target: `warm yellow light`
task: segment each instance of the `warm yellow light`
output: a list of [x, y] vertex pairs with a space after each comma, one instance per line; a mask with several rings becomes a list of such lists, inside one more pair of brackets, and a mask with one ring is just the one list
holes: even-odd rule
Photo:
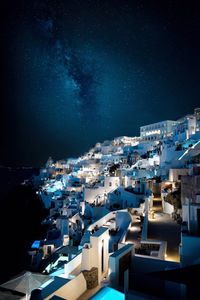
[[128, 244], [133, 244], [133, 242], [128, 240], [124, 243], [127, 245]]
[[162, 132], [159, 130], [151, 130], [153, 131], [146, 132], [146, 136], [152, 135], [155, 134], [159, 134]]
[[134, 232], [139, 230], [138, 229], [136, 226], [132, 226], [131, 228], [130, 226], [130, 231]]

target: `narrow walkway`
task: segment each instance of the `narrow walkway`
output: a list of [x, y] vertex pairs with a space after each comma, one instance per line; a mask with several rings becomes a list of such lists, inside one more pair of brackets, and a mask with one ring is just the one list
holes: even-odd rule
[[[174, 261], [179, 262], [180, 260], [179, 250], [179, 246], [181, 238], [181, 226], [174, 221], [169, 215], [162, 212], [162, 207], [158, 205], [154, 205], [153, 210], [155, 211], [155, 215], [154, 213], [155, 218], [154, 219], [150, 219], [148, 225], [148, 239], [156, 240], [160, 240], [167, 241], [167, 255], [166, 260]], [[157, 204], [158, 204], [160, 199], [156, 199]]]
[[141, 224], [140, 219], [139, 217], [134, 215], [133, 217], [132, 215], [132, 223], [131, 227], [128, 232], [127, 235], [126, 239], [126, 243], [133, 243], [136, 249], [140, 247], [141, 235]]

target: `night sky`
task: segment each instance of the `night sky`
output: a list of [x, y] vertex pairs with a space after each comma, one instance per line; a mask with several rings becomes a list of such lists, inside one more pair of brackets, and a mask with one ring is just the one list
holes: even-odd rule
[[134, 136], [139, 134], [139, 126], [167, 119], [176, 119], [188, 113], [192, 113], [194, 108], [200, 106], [200, 11], [197, 1], [125, 1], [98, 0], [18, 1], [7, 1], [1, 6], [1, 33], [0, 37], [1, 79], [1, 108], [0, 127], [1, 133], [0, 152], [0, 164], [8, 166], [42, 166], [50, 155], [55, 159], [59, 159], [81, 155], [97, 142], [123, 135]]

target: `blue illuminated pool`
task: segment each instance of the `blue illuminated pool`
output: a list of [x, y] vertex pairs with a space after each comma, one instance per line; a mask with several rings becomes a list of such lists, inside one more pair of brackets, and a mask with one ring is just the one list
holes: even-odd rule
[[94, 300], [99, 300], [97, 299], [105, 300], [109, 300], [107, 299], [112, 300], [110, 299], [119, 300], [123, 300], [125, 299], [125, 295], [122, 293], [112, 288], [108, 287], [103, 287], [105, 288], [102, 288], [96, 295], [89, 299]]

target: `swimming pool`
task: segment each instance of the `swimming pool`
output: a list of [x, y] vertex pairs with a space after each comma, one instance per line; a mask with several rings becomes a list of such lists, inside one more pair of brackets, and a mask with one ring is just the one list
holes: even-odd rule
[[103, 288], [96, 294], [91, 298], [89, 299], [94, 300], [99, 300], [97, 299], [106, 300], [110, 299], [119, 300], [125, 300], [125, 295], [122, 293], [112, 288], [108, 287], [105, 287]]

